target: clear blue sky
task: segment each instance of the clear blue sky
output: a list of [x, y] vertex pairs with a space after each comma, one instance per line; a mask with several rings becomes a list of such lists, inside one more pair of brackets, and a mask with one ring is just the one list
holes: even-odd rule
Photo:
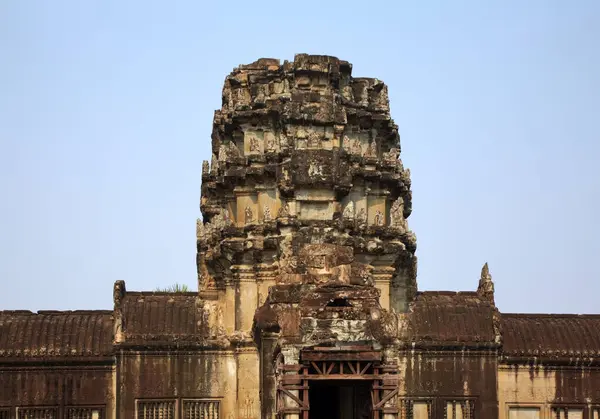
[[1, 0], [0, 6], [0, 309], [41, 309], [112, 308], [112, 285], [116, 279], [125, 279], [128, 289], [141, 290], [183, 282], [195, 288], [195, 221], [199, 214], [201, 161], [208, 158], [213, 111], [220, 107], [222, 83], [233, 67], [265, 56], [289, 60], [300, 52], [333, 55], [354, 63], [353, 75], [376, 77], [388, 83], [393, 117], [400, 127], [403, 163], [413, 171], [414, 211], [408, 223], [418, 236], [419, 289], [475, 290], [482, 264], [488, 260], [496, 286], [496, 302], [504, 312], [599, 312], [600, 274], [600, 139], [600, 1], [493, 1], [369, 2], [335, 1], [266, 2]]

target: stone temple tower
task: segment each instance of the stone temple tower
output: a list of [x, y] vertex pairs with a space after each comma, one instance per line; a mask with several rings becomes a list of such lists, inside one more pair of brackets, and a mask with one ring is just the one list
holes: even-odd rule
[[390, 351], [398, 334], [397, 319], [416, 295], [416, 239], [405, 221], [411, 213], [410, 171], [401, 164], [398, 128], [390, 116], [387, 86], [377, 78], [352, 78], [352, 65], [335, 57], [298, 54], [293, 62], [265, 59], [236, 68], [225, 80], [221, 109], [215, 112], [212, 136], [212, 162], [203, 162], [201, 208], [203, 218], [197, 222], [197, 258], [199, 290], [208, 317], [206, 334], [234, 342], [239, 347], [259, 348], [263, 418], [280, 411], [303, 413], [303, 407], [294, 405], [294, 397], [302, 398], [302, 392], [281, 377], [300, 373], [304, 361], [307, 375], [313, 358], [338, 364], [322, 365], [332, 374], [344, 374], [342, 360], [361, 362], [373, 375], [394, 359]]

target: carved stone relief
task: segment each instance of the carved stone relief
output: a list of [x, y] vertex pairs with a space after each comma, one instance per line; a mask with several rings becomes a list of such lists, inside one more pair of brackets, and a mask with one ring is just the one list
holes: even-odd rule
[[268, 205], [265, 204], [263, 208], [263, 218], [264, 222], [268, 222], [271, 221], [272, 217], [271, 216], [271, 211]]
[[253, 221], [253, 214], [252, 209], [248, 206], [246, 206], [244, 214], [245, 214], [245, 224], [251, 224]]
[[345, 219], [349, 219], [353, 220], [355, 217], [354, 201], [349, 201], [346, 205], [343, 211], [342, 217]]
[[384, 224], [384, 217], [383, 213], [379, 210], [376, 210], [376, 212], [374, 218], [374, 224], [377, 226], [383, 226]]

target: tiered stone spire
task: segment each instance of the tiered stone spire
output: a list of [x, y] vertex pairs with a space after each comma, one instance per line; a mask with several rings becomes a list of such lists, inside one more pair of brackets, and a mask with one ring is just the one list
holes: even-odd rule
[[228, 334], [236, 332], [244, 335], [251, 329], [254, 312], [265, 300], [270, 286], [277, 284], [320, 284], [333, 282], [376, 286], [381, 292], [380, 301], [382, 308], [404, 311], [416, 292], [416, 239], [405, 221], [411, 213], [410, 174], [399, 159], [400, 149], [398, 128], [390, 117], [387, 86], [377, 79], [351, 77], [352, 64], [334, 57], [299, 54], [293, 62], [265, 59], [237, 67], [225, 80], [222, 109], [215, 112], [212, 137], [212, 163], [203, 162], [201, 209], [203, 216], [197, 227], [199, 289], [206, 301], [215, 301], [219, 327]]

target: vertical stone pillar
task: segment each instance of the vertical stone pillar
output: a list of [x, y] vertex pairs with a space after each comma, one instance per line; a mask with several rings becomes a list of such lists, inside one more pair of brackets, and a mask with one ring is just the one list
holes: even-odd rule
[[222, 296], [220, 299], [223, 303], [223, 321], [226, 332], [229, 335], [233, 333], [236, 329], [236, 314], [236, 291], [234, 285], [234, 281], [230, 280], [225, 280], [225, 289], [220, 291], [220, 293], [224, 293], [224, 299]]
[[261, 417], [270, 419], [276, 417], [277, 409], [276, 403], [277, 391], [277, 385], [274, 355], [279, 335], [278, 333], [262, 332], [261, 337], [261, 345], [260, 350], [261, 362], [260, 366], [261, 386]]
[[265, 302], [268, 296], [269, 291], [270, 287], [275, 285], [276, 281], [275, 279], [277, 274], [278, 268], [275, 264], [261, 264], [258, 268], [256, 275], [257, 284], [258, 300], [258, 307], [262, 306]]
[[236, 284], [235, 293], [235, 331], [251, 332], [253, 321], [258, 302], [258, 292], [254, 269], [252, 265], [236, 265], [231, 268], [234, 274]]
[[233, 351], [228, 351], [225, 353], [220, 354], [223, 360], [222, 368], [219, 372], [223, 382], [222, 387], [223, 385], [222, 395], [223, 395], [221, 411], [223, 418], [231, 418], [238, 417], [237, 414], [238, 410], [237, 405], [238, 404], [237, 397], [238, 370], [237, 359]]
[[375, 286], [379, 289], [381, 293], [380, 298], [380, 304], [382, 308], [388, 310], [391, 308], [390, 293], [390, 285], [394, 272], [394, 268], [387, 266], [379, 266], [375, 265], [373, 269], [373, 277], [375, 282]]
[[251, 345], [246, 347], [240, 347], [236, 349], [237, 367], [238, 374], [237, 387], [237, 418], [244, 419], [252, 419], [261, 417], [260, 394], [260, 380], [258, 351]]

